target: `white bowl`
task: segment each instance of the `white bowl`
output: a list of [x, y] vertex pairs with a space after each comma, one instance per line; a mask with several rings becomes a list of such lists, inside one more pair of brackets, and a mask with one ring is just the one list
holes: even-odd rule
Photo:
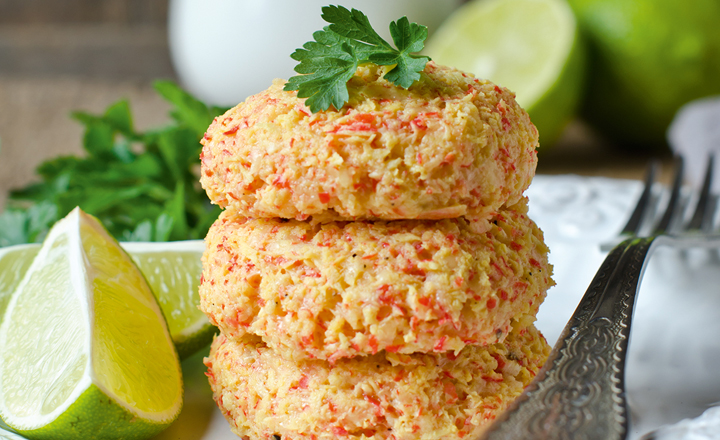
[[[287, 79], [295, 74], [293, 68], [298, 63], [290, 58], [290, 53], [312, 39], [312, 33], [328, 24], [321, 19], [321, 7], [327, 5], [328, 1], [308, 0], [170, 0], [168, 30], [171, 57], [177, 74], [183, 86], [202, 101], [218, 105], [232, 106], [269, 87], [274, 78]], [[428, 26], [431, 33], [462, 0], [343, 0], [329, 3], [360, 9], [368, 16], [372, 25], [386, 41], [391, 41], [388, 28], [390, 22], [406, 15], [410, 21]]]

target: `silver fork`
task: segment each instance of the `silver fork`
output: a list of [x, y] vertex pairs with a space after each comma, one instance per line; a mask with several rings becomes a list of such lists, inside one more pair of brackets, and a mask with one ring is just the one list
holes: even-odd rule
[[653, 185], [658, 166], [655, 162], [649, 167], [642, 195], [622, 234], [632, 236], [613, 248], [605, 259], [553, 349], [544, 367], [516, 401], [485, 431], [479, 440], [537, 440], [541, 439], [564, 440], [621, 440], [626, 438], [628, 430], [628, 413], [624, 384], [624, 369], [630, 329], [636, 297], [648, 257], [658, 245], [689, 246], [707, 245], [720, 246], [720, 237], [711, 235], [716, 198], [710, 194], [714, 161], [710, 158], [694, 214], [689, 222], [683, 222], [686, 198], [682, 197], [683, 161], [677, 158], [675, 176], [665, 212], [648, 237], [638, 237], [648, 215], [653, 215]]

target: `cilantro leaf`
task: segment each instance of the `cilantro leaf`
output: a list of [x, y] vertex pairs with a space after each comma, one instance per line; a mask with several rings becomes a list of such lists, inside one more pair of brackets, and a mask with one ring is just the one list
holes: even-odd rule
[[31, 242], [27, 229], [28, 229], [29, 214], [23, 211], [17, 210], [6, 210], [0, 214], [0, 247], [15, 245]]
[[349, 99], [347, 83], [361, 64], [370, 63], [395, 66], [385, 75], [386, 79], [403, 88], [408, 88], [420, 78], [420, 73], [430, 58], [413, 54], [422, 50], [428, 34], [426, 26], [410, 23], [406, 16], [390, 24], [390, 32], [396, 48], [383, 39], [372, 27], [366, 15], [355, 9], [349, 10], [341, 6], [328, 6], [322, 8], [322, 18], [331, 24], [313, 34], [314, 41], [308, 42], [290, 56], [300, 63], [294, 69], [302, 75], [291, 77], [284, 87], [285, 91], [297, 90], [299, 98], [307, 98], [306, 103], [312, 112], [325, 111], [331, 106], [339, 110]]
[[428, 33], [427, 27], [419, 25], [415, 23], [410, 23], [407, 17], [402, 17], [396, 22], [390, 23], [390, 30], [393, 41], [400, 51], [397, 55], [396, 62], [392, 60], [377, 61], [371, 56], [370, 60], [381, 65], [387, 65], [396, 64], [396, 66], [385, 75], [385, 78], [397, 85], [407, 89], [416, 81], [420, 79], [419, 72], [423, 70], [429, 58], [425, 56], [413, 55], [413, 52], [418, 52], [422, 50], [424, 45], [423, 42], [427, 39]]

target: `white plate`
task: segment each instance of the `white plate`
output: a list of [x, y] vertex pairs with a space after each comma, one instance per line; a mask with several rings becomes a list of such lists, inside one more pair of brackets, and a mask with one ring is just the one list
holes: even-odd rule
[[[637, 304], [627, 363], [626, 382], [633, 420], [632, 439], [663, 424], [674, 423], [684, 418], [698, 416], [710, 405], [720, 400], [720, 266], [717, 252], [708, 250], [695, 252], [660, 249], [652, 257], [647, 268]], [[550, 290], [538, 316], [537, 325], [551, 344], [555, 341], [604, 258], [598, 245], [613, 239], [627, 219], [642, 188], [641, 182], [572, 176], [537, 176], [527, 193], [530, 199], [530, 215], [544, 230], [557, 285]], [[166, 440], [202, 439], [213, 440], [237, 439], [212, 401], [205, 379], [196, 375], [188, 382], [186, 403], [180, 418], [170, 429], [156, 438]]]

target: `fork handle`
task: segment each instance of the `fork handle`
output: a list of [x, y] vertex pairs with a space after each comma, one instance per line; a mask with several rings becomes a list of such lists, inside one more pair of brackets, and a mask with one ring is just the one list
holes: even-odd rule
[[627, 437], [628, 417], [624, 384], [625, 357], [637, 291], [654, 237], [629, 239], [618, 245], [608, 254], [548, 358], [544, 366], [533, 381], [516, 400], [484, 433], [480, 440], [536, 440], [541, 439], [564, 440], [621, 440]]

